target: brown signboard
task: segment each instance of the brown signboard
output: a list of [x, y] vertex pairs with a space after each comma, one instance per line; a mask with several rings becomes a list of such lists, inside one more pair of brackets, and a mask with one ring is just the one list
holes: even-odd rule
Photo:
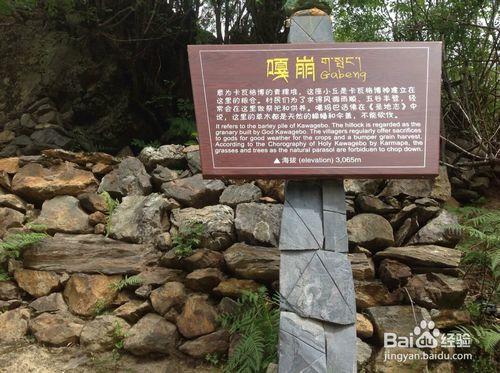
[[243, 177], [247, 176], [291, 178], [314, 177], [391, 177], [432, 176], [438, 173], [439, 149], [441, 57], [441, 42], [385, 43], [283, 44], [261, 45], [197, 45], [188, 47], [203, 174], [208, 177]]

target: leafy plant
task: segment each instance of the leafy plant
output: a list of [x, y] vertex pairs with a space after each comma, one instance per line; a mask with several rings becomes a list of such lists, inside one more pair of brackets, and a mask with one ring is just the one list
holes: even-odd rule
[[118, 351], [123, 350], [124, 346], [124, 341], [127, 335], [123, 330], [122, 326], [119, 322], [115, 322], [115, 326], [113, 331], [114, 349], [114, 350]]
[[468, 326], [470, 327], [458, 326], [457, 328], [460, 332], [469, 334], [471, 337], [473, 343], [487, 353], [492, 354], [496, 351], [496, 347], [499, 342], [500, 344], [500, 325], [496, 324], [491, 327], [477, 326]]
[[21, 254], [22, 250], [30, 246], [38, 243], [49, 236], [45, 233], [35, 232], [22, 232], [9, 235], [5, 238], [3, 242], [0, 242], [0, 263], [9, 258], [18, 258]]
[[5, 281], [7, 281], [11, 279], [10, 275], [7, 273], [1, 268], [0, 269], [0, 282]]
[[198, 247], [201, 241], [204, 229], [204, 224], [197, 222], [189, 222], [189, 223], [182, 225], [174, 236], [172, 240], [174, 250], [175, 254], [179, 257], [185, 257], [191, 255], [194, 249]]
[[112, 215], [119, 204], [118, 200], [112, 198], [110, 194], [106, 191], [103, 191], [103, 192], [99, 194], [104, 198], [107, 209], [108, 214], [106, 218], [106, 237], [108, 237], [110, 233], [111, 229], [111, 219]]
[[98, 299], [92, 308], [92, 314], [95, 316], [102, 315], [107, 313], [110, 305], [108, 300], [103, 299]]
[[135, 275], [131, 276], [125, 275], [125, 277], [119, 281], [116, 282], [111, 284], [112, 288], [117, 291], [120, 291], [128, 287], [140, 286], [143, 282], [144, 281], [139, 275]]
[[159, 148], [161, 145], [161, 144], [158, 140], [154, 140], [147, 142], [144, 140], [136, 138], [135, 138], [131, 140], [131, 145], [132, 145], [140, 149], [141, 150], [147, 147]]
[[247, 292], [242, 295], [238, 301], [237, 312], [230, 314], [225, 314], [220, 317], [221, 324], [225, 328], [233, 335], [238, 335], [240, 339], [234, 351], [223, 368], [223, 372], [228, 373], [236, 372], [245, 373], [254, 373], [265, 372], [269, 363], [277, 361], [277, 352], [279, 321], [279, 303], [277, 299], [271, 300], [268, 296], [265, 288], [261, 288], [257, 293]]

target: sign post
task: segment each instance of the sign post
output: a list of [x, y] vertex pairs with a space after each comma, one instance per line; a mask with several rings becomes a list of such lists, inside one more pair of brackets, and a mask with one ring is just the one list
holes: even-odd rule
[[288, 178], [279, 245], [281, 252], [280, 283], [281, 303], [279, 372], [319, 372], [350, 373], [356, 371], [355, 297], [351, 268], [347, 256], [348, 248], [343, 177], [430, 177], [438, 174], [439, 148], [441, 43], [332, 43], [331, 19], [326, 16], [296, 16], [291, 18], [290, 44], [254, 45], [206, 45], [188, 46], [203, 175], [209, 178], [232, 177]]

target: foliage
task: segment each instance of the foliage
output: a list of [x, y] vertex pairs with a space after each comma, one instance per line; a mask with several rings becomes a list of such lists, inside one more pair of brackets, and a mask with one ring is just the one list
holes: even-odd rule
[[21, 254], [22, 250], [30, 246], [38, 243], [44, 239], [49, 236], [45, 233], [31, 232], [25, 232], [12, 234], [5, 237], [4, 241], [0, 243], [0, 263], [9, 258], [18, 258]]
[[108, 301], [104, 299], [98, 299], [92, 308], [92, 314], [93, 316], [97, 316], [105, 314], [109, 312], [109, 309], [110, 305]]
[[103, 191], [103, 192], [99, 194], [104, 198], [107, 209], [108, 214], [106, 218], [106, 237], [108, 237], [110, 233], [111, 229], [111, 218], [115, 210], [118, 206], [119, 205], [119, 201], [117, 200], [112, 198], [110, 194], [106, 191]]
[[277, 360], [277, 352], [279, 321], [279, 309], [277, 300], [270, 300], [266, 293], [266, 289], [262, 288], [256, 293], [246, 292], [238, 301], [237, 313], [231, 314], [225, 314], [221, 316], [221, 320], [222, 326], [228, 330], [232, 335], [237, 334], [240, 339], [233, 353], [222, 370], [227, 373], [231, 372], [252, 373], [264, 372], [269, 364]]
[[477, 326], [471, 326], [467, 327], [461, 326], [457, 327], [460, 332], [464, 333], [468, 333], [471, 337], [473, 343], [479, 347], [484, 351], [489, 354], [493, 354], [496, 350], [496, 346], [500, 341], [500, 325], [496, 324], [491, 327]]
[[4, 269], [0, 268], [0, 282], [5, 281], [7, 281], [11, 279], [10, 275], [6, 272], [5, 273]]
[[125, 275], [126, 276], [122, 279], [112, 284], [111, 285], [114, 290], [119, 291], [125, 289], [123, 288], [140, 286], [143, 282], [144, 281], [139, 275], [135, 275], [131, 276]]
[[173, 237], [172, 241], [175, 254], [179, 257], [185, 257], [191, 255], [193, 251], [193, 249], [198, 248], [199, 244], [200, 244], [204, 229], [204, 225], [202, 223], [191, 221], [181, 226], [178, 231]]
[[[487, 299], [491, 299], [497, 297], [500, 283], [500, 211], [496, 210], [490, 210], [478, 207], [469, 206], [454, 210], [460, 216], [460, 224], [449, 227], [451, 233], [462, 237], [462, 238], [457, 248], [463, 251], [462, 264], [468, 267], [468, 271], [471, 269], [478, 269], [483, 276], [481, 293], [485, 292], [487, 294], [480, 294]], [[490, 277], [492, 281], [488, 281]]]
[[124, 346], [124, 341], [127, 336], [128, 335], [124, 332], [122, 327], [120, 323], [116, 321], [115, 324], [113, 331], [114, 351], [119, 351], [123, 350]]
[[141, 150], [147, 147], [159, 148], [161, 145], [161, 143], [157, 140], [150, 141], [148, 142], [144, 140], [136, 138], [135, 138], [131, 140], [131, 145], [136, 147], [140, 149]]
[[[498, 139], [500, 132], [500, 102], [498, 98], [498, 50], [500, 37], [498, 1], [484, 0], [452, 0], [432, 1], [414, 0], [408, 1], [386, 0], [334, 0], [335, 40], [340, 41], [371, 41], [375, 40], [398, 41], [440, 41], [444, 42], [442, 110], [445, 127], [443, 137], [449, 147], [462, 155], [452, 161], [454, 167], [461, 168], [467, 166], [496, 164], [500, 153], [500, 143]], [[456, 144], [459, 139], [467, 140], [467, 145], [463, 146]]]

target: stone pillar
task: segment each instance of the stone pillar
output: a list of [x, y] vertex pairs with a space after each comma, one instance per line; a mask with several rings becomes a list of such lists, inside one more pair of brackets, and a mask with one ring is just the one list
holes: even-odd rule
[[[281, 259], [280, 273], [281, 313], [280, 324], [279, 373], [351, 373], [356, 372], [356, 333], [355, 328], [356, 310], [352, 271], [347, 255], [348, 249], [345, 198], [342, 180], [330, 180], [326, 181], [289, 181], [286, 186], [280, 240]], [[330, 16], [295, 16], [290, 19], [289, 43], [326, 42], [333, 42], [333, 36]]]

